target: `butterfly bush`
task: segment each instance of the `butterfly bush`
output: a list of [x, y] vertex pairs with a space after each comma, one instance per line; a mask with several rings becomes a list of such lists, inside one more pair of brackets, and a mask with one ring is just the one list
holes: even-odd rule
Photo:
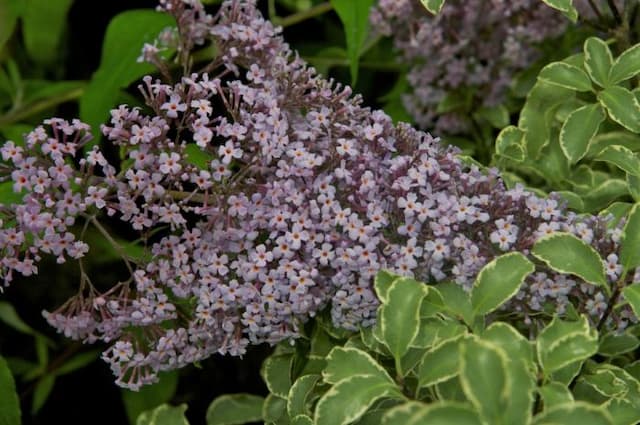
[[467, 116], [454, 112], [437, 114], [438, 105], [447, 95], [473, 92], [473, 107], [494, 106], [502, 102], [515, 74], [533, 64], [540, 56], [539, 46], [542, 41], [558, 36], [565, 31], [567, 20], [562, 15], [539, 0], [447, 0], [439, 14], [432, 16], [417, 0], [379, 0], [373, 9], [370, 18], [372, 28], [379, 34], [391, 36], [401, 61], [410, 66], [407, 78], [411, 91], [402, 98], [407, 111], [421, 128], [433, 129], [441, 134], [456, 134], [468, 132], [471, 124]]
[[[383, 268], [427, 282], [454, 281], [469, 290], [479, 270], [495, 257], [513, 249], [527, 254], [537, 238], [558, 231], [571, 232], [593, 246], [606, 260], [611, 282], [621, 274], [616, 255], [620, 230], [601, 217], [580, 216], [567, 212], [559, 198], [540, 199], [518, 187], [508, 190], [495, 169], [485, 172], [461, 162], [455, 148], [442, 146], [438, 140], [405, 124], [395, 125], [384, 112], [367, 108], [349, 88], [315, 74], [283, 40], [278, 29], [260, 15], [252, 1], [225, 1], [216, 16], [206, 14], [201, 4], [191, 0], [161, 0], [160, 9], [177, 17], [178, 31], [165, 33], [157, 43], [145, 46], [142, 58], [158, 65], [164, 75], [171, 69], [161, 58], [162, 49], [174, 49], [188, 73], [174, 82], [145, 77], [140, 87], [146, 108], [122, 106], [111, 111], [111, 120], [101, 131], [126, 160], [116, 168], [96, 145], [89, 149], [90, 131], [81, 121], [48, 120], [25, 137], [24, 143], [4, 143], [0, 173], [20, 196], [19, 202], [2, 204], [3, 227], [0, 231], [1, 275], [7, 287], [17, 274], [33, 275], [43, 254], [54, 255], [59, 263], [78, 258], [82, 277], [78, 294], [56, 310], [44, 313], [49, 323], [69, 338], [110, 343], [103, 355], [117, 377], [117, 384], [133, 389], [156, 380], [158, 371], [175, 369], [217, 353], [242, 355], [249, 345], [295, 339], [308, 319], [328, 311], [334, 325], [350, 330], [373, 325], [378, 302], [371, 287], [374, 274]], [[530, 322], [545, 312], [563, 313], [570, 303], [597, 322], [608, 302], [601, 290], [572, 276], [557, 274], [540, 264], [508, 306]], [[82, 239], [87, 226], [97, 227], [117, 248], [130, 272], [130, 278], [107, 289], [95, 287], [81, 265], [89, 246]], [[126, 225], [151, 241], [150, 256], [130, 258], [106, 228]], [[197, 73], [189, 71], [189, 52], [206, 42], [214, 43], [219, 56]], [[629, 313], [615, 310], [606, 323], [609, 328], [625, 327]]]

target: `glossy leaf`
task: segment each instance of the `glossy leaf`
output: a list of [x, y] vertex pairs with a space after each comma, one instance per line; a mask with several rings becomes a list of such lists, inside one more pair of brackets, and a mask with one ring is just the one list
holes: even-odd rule
[[550, 409], [544, 411], [540, 414], [536, 416], [533, 425], [550, 425], [569, 424], [592, 425], [613, 425], [612, 419], [608, 413], [601, 407], [583, 402], [576, 402], [557, 405]]
[[603, 336], [599, 344], [598, 354], [606, 356], [616, 356], [633, 351], [640, 346], [640, 339], [628, 331], [621, 333], [611, 333]]
[[602, 87], [607, 87], [609, 84], [609, 73], [613, 62], [613, 58], [610, 50], [607, 44], [597, 37], [589, 37], [584, 44], [584, 65], [588, 73], [592, 80]]
[[420, 0], [423, 6], [430, 12], [435, 15], [439, 13], [443, 6], [445, 2], [445, 0]]
[[209, 170], [211, 161], [215, 158], [211, 154], [203, 150], [198, 146], [194, 144], [187, 144], [185, 150], [187, 156], [186, 161], [191, 164], [202, 170]]
[[557, 105], [567, 102], [575, 97], [575, 91], [558, 86], [551, 85], [542, 81], [538, 81], [528, 94], [525, 104], [521, 111], [518, 123], [518, 127], [525, 132], [524, 143], [529, 158], [534, 159], [538, 159], [543, 149], [548, 145], [550, 141], [552, 125], [555, 119], [552, 113]]
[[419, 402], [413, 401], [409, 401], [399, 405], [388, 410], [385, 414], [382, 419], [382, 425], [407, 425], [411, 419], [413, 415], [419, 411], [424, 408], [424, 404]]
[[418, 333], [420, 322], [420, 308], [422, 300], [426, 295], [428, 290], [426, 285], [409, 278], [401, 278], [395, 280], [388, 292], [388, 302], [383, 304], [379, 311], [379, 315], [381, 334], [384, 341], [397, 362], [406, 353]]
[[617, 86], [609, 87], [598, 93], [598, 100], [606, 109], [610, 118], [617, 123], [629, 130], [635, 133], [640, 133], [640, 104], [638, 100], [631, 91], [625, 88]]
[[581, 69], [563, 62], [554, 62], [544, 67], [540, 72], [538, 76], [538, 79], [550, 84], [578, 91], [592, 91], [592, 84], [588, 75]]
[[140, 77], [153, 72], [155, 67], [146, 63], [137, 63], [137, 59], [145, 42], [151, 43], [164, 28], [175, 25], [174, 19], [168, 15], [149, 10], [129, 10], [118, 15], [111, 20], [107, 29], [103, 46], [100, 65], [80, 101], [80, 115], [82, 120], [90, 125], [94, 131], [99, 130], [99, 125], [108, 118], [110, 110], [118, 99], [119, 90], [127, 86]]
[[420, 411], [413, 415], [407, 425], [421, 425], [425, 424], [434, 425], [449, 425], [453, 424], [460, 425], [480, 425], [484, 423], [478, 414], [477, 410], [465, 403], [448, 402], [437, 402], [427, 405]]
[[496, 153], [501, 156], [520, 162], [525, 159], [524, 132], [515, 126], [508, 126], [501, 130], [496, 140]]
[[0, 398], [0, 424], [5, 425], [21, 425], [21, 417], [20, 402], [17, 394], [14, 380], [6, 361], [1, 355], [0, 357], [0, 394], [2, 395]]
[[473, 309], [475, 315], [483, 315], [491, 312], [498, 308], [517, 293], [525, 277], [535, 270], [533, 263], [526, 258], [523, 254], [516, 252], [512, 252], [496, 258], [482, 268], [478, 275], [471, 292], [471, 302]]
[[456, 338], [444, 340], [426, 352], [420, 364], [418, 376], [420, 388], [443, 382], [459, 374], [459, 359], [460, 347], [465, 338], [457, 337]]
[[595, 249], [580, 239], [571, 234], [563, 232], [559, 232], [543, 237], [536, 242], [531, 252], [535, 257], [543, 261], [550, 267], [556, 271], [575, 275], [590, 283], [602, 286], [605, 286], [607, 283], [603, 261]]
[[307, 408], [308, 398], [319, 380], [321, 376], [317, 375], [304, 375], [297, 379], [293, 384], [289, 392], [287, 399], [287, 411], [290, 417], [293, 417], [304, 414], [306, 415], [311, 414], [311, 411]]
[[504, 322], [494, 322], [481, 333], [482, 339], [497, 345], [506, 352], [510, 359], [519, 359], [528, 364], [533, 365], [533, 347], [530, 341], [526, 338], [512, 326]]
[[448, 310], [469, 325], [473, 322], [473, 314], [471, 302], [469, 295], [460, 285], [453, 283], [447, 282], [436, 285], [436, 287], [441, 295], [446, 308]]
[[631, 271], [640, 265], [640, 203], [636, 203], [631, 209], [627, 217], [625, 225], [621, 236], [620, 263], [623, 267], [625, 271]]
[[291, 369], [293, 358], [292, 354], [282, 354], [280, 355], [273, 355], [267, 358], [263, 363], [260, 373], [270, 392], [279, 397], [286, 399], [292, 384], [291, 379]]
[[537, 339], [537, 350], [539, 362], [547, 375], [566, 366], [588, 358], [595, 354], [598, 350], [598, 344], [596, 332], [591, 329], [586, 318], [582, 317], [580, 321], [564, 321], [555, 316], [553, 320], [541, 331]]
[[568, 18], [574, 23], [577, 21], [578, 13], [576, 9], [573, 5], [573, 0], [541, 0], [545, 3], [553, 8], [559, 10]]
[[559, 137], [559, 141], [563, 152], [571, 164], [578, 162], [587, 152], [590, 144], [594, 137], [598, 132], [600, 125], [605, 119], [605, 114], [602, 108], [599, 104], [589, 104], [581, 107], [573, 111], [568, 117], [562, 126]]
[[305, 415], [297, 415], [291, 419], [291, 425], [313, 425], [313, 421], [309, 416]]
[[564, 385], [560, 382], [552, 381], [538, 388], [538, 392], [542, 398], [544, 410], [548, 410], [558, 405], [566, 403], [570, 403], [574, 401], [573, 395], [566, 385]]
[[636, 318], [640, 318], [640, 283], [635, 283], [632, 285], [630, 285], [624, 288], [622, 291], [624, 298], [630, 305], [636, 317]]
[[145, 411], [140, 415], [135, 423], [138, 425], [190, 425], [185, 416], [185, 412], [187, 409], [187, 404], [182, 404], [178, 406], [172, 406], [168, 404], [163, 404], [152, 410]]
[[249, 394], [227, 394], [218, 397], [210, 404], [207, 410], [206, 417], [207, 425], [239, 425], [251, 422], [262, 421], [262, 410], [265, 398]]
[[462, 346], [460, 357], [460, 380], [465, 394], [483, 418], [484, 422], [491, 423], [503, 423], [505, 410], [509, 403], [508, 399], [512, 390], [511, 378], [507, 375], [507, 366], [508, 358], [505, 352], [493, 344], [477, 339], [468, 339]]
[[329, 0], [338, 15], [343, 25], [345, 31], [347, 50], [347, 55], [349, 59], [352, 85], [355, 85], [358, 76], [359, 60], [363, 45], [368, 36], [369, 28], [369, 12], [373, 4], [373, 0]]
[[265, 423], [282, 424], [288, 424], [286, 408], [287, 401], [284, 399], [274, 395], [270, 393], [265, 399], [263, 406], [262, 412], [262, 416]]
[[315, 409], [315, 425], [344, 425], [353, 422], [362, 416], [375, 402], [381, 398], [391, 396], [400, 397], [399, 389], [396, 388], [394, 384], [380, 380], [378, 376], [359, 375], [342, 380], [336, 384], [320, 398]]
[[614, 62], [610, 71], [609, 79], [612, 84], [615, 84], [633, 77], [640, 73], [640, 44], [636, 44], [623, 52]]
[[394, 382], [383, 367], [366, 352], [353, 348], [335, 347], [328, 355], [326, 368], [322, 373], [323, 380], [328, 383], [336, 383], [352, 376], [361, 375], [368, 375], [377, 377], [381, 380], [386, 381], [390, 383]]
[[122, 390], [122, 399], [130, 423], [134, 423], [136, 419], [143, 412], [154, 409], [159, 406], [170, 401], [176, 391], [178, 383], [178, 371], [160, 373], [159, 381], [151, 385], [146, 385], [140, 388], [139, 391]]
[[629, 149], [623, 146], [614, 145], [606, 148], [598, 155], [593, 159], [599, 161], [605, 161], [614, 165], [628, 173], [636, 176], [640, 176], [640, 159]]
[[386, 270], [380, 270], [376, 275], [374, 279], [374, 288], [377, 296], [383, 303], [387, 301], [388, 292], [391, 287], [393, 281], [399, 277], [390, 272]]

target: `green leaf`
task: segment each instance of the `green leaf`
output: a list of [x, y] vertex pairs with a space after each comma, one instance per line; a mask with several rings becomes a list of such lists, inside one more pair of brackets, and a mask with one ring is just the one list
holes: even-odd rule
[[309, 397], [320, 377], [319, 375], [304, 375], [297, 379], [293, 384], [289, 392], [287, 400], [287, 411], [290, 417], [294, 417], [302, 414], [309, 415], [311, 412], [307, 405]]
[[515, 126], [508, 126], [501, 130], [496, 140], [496, 153], [500, 155], [518, 162], [522, 162], [525, 158], [524, 136], [524, 132]]
[[578, 13], [576, 9], [573, 5], [573, 0], [542, 0], [543, 2], [551, 7], [560, 11], [568, 18], [574, 23], [577, 21]]
[[626, 287], [622, 290], [622, 294], [631, 307], [636, 317], [636, 318], [640, 318], [640, 283], [635, 283]]
[[294, 417], [293, 417], [291, 421], [291, 425], [313, 425], [313, 421], [309, 416], [305, 415], [298, 415]]
[[640, 176], [640, 161], [634, 153], [634, 152], [623, 146], [614, 145], [606, 148], [593, 159], [596, 161], [604, 161], [614, 165], [628, 173], [636, 176]]
[[419, 411], [424, 407], [424, 404], [419, 402], [413, 401], [409, 401], [389, 409], [382, 419], [382, 425], [404, 425], [408, 424], [413, 415]]
[[575, 91], [546, 83], [543, 81], [538, 81], [528, 94], [525, 104], [521, 111], [518, 123], [518, 127], [525, 132], [524, 143], [528, 153], [527, 156], [533, 159], [538, 159], [544, 147], [549, 144], [550, 138], [550, 134], [555, 118], [555, 110], [557, 106], [564, 103], [575, 99]]
[[260, 373], [270, 392], [279, 397], [286, 399], [292, 384], [291, 379], [291, 369], [293, 358], [293, 354], [284, 354], [280, 355], [272, 355], [263, 362]]
[[187, 409], [187, 404], [182, 404], [176, 407], [167, 404], [163, 404], [152, 410], [147, 410], [140, 415], [135, 423], [138, 425], [189, 425], [184, 413]]
[[86, 366], [98, 359], [102, 350], [92, 350], [82, 353], [78, 354], [66, 361], [58, 368], [53, 372], [57, 376], [61, 376], [73, 372]]
[[0, 424], [5, 425], [21, 425], [21, 414], [19, 398], [16, 392], [15, 383], [6, 361], [1, 355], [0, 357], [0, 393], [3, 397], [0, 397]]
[[429, 288], [424, 284], [416, 281], [410, 278], [400, 278], [395, 280], [388, 292], [388, 300], [380, 308], [379, 313], [381, 334], [386, 345], [398, 363], [402, 357], [408, 350], [411, 344], [416, 337], [418, 333], [420, 322], [420, 308], [422, 300], [427, 294]]
[[537, 339], [537, 348], [538, 358], [546, 374], [549, 374], [571, 364], [588, 358], [595, 354], [598, 349], [597, 332], [591, 329], [586, 318], [582, 316], [581, 320], [572, 322], [568, 321], [564, 321], [555, 316], [553, 320], [541, 331]]
[[535, 244], [531, 252], [535, 257], [543, 261], [552, 269], [561, 273], [566, 273], [575, 275], [590, 283], [602, 286], [607, 286], [604, 264], [598, 253], [589, 245], [580, 239], [571, 234], [563, 232], [557, 232], [539, 239]]
[[388, 292], [391, 287], [392, 282], [400, 276], [398, 276], [386, 270], [380, 270], [376, 275], [374, 279], [374, 288], [377, 296], [383, 303], [387, 302], [388, 296]]
[[556, 191], [552, 192], [560, 196], [563, 200], [567, 202], [567, 208], [581, 213], [584, 209], [584, 203], [581, 197], [577, 194], [571, 191]]
[[436, 108], [436, 113], [441, 114], [456, 111], [464, 111], [468, 109], [471, 105], [473, 100], [472, 92], [468, 89], [463, 89], [465, 90], [447, 92], [443, 98], [438, 104]]
[[20, 0], [9, 0], [0, 2], [0, 51], [2, 51], [6, 42], [9, 40], [12, 35], [19, 16], [22, 14], [24, 5]]
[[22, 19], [22, 27], [25, 46], [30, 57], [36, 61], [42, 63], [50, 63], [60, 58], [59, 50], [61, 38], [66, 26], [67, 14], [73, 0], [26, 0]]
[[486, 121], [494, 127], [498, 129], [501, 129], [508, 126], [510, 121], [510, 115], [508, 109], [504, 105], [500, 104], [500, 105], [489, 107], [484, 106], [479, 108], [475, 114], [475, 117], [482, 119]]
[[265, 423], [270, 424], [286, 424], [290, 423], [286, 420], [288, 418], [286, 410], [287, 401], [284, 399], [274, 395], [275, 394], [269, 394], [266, 398], [263, 405], [262, 413], [262, 417]]
[[626, 174], [626, 183], [628, 191], [631, 195], [634, 201], [640, 202], [640, 177], [635, 176], [631, 174]]
[[497, 345], [506, 352], [510, 359], [519, 359], [523, 361], [528, 365], [533, 365], [533, 348], [531, 342], [526, 338], [512, 326], [504, 322], [494, 322], [482, 332], [481, 337], [485, 340]]
[[[628, 195], [629, 191], [628, 184], [623, 180], [615, 178], [609, 178], [591, 189], [584, 194], [585, 211], [597, 213], [596, 212], [609, 205], [617, 198]], [[634, 176], [627, 174], [627, 175], [627, 179]]]
[[46, 375], [37, 382], [34, 390], [32, 402], [31, 407], [31, 414], [34, 415], [38, 413], [48, 399], [51, 392], [55, 383], [55, 379], [56, 379], [54, 375]]
[[465, 394], [487, 423], [504, 423], [504, 414], [509, 402], [510, 395], [513, 390], [510, 376], [506, 373], [508, 358], [505, 352], [496, 345], [479, 339], [469, 339], [463, 344], [460, 355], [460, 380]]
[[592, 84], [588, 75], [581, 69], [563, 62], [554, 62], [544, 67], [540, 72], [538, 79], [550, 84], [578, 91], [592, 91]]
[[201, 170], [209, 170], [211, 161], [215, 158], [209, 153], [203, 150], [195, 144], [187, 144], [185, 150], [187, 157], [185, 161], [195, 166]]
[[557, 405], [550, 409], [544, 411], [535, 417], [532, 425], [550, 425], [569, 424], [592, 425], [613, 425], [611, 417], [603, 408], [587, 403], [586, 402], [575, 402]]
[[484, 423], [481, 419], [476, 410], [466, 403], [461, 403], [446, 401], [440, 401], [426, 405], [423, 409], [413, 415], [407, 425], [420, 425], [424, 424], [433, 425], [480, 425]]
[[101, 123], [109, 117], [109, 111], [117, 100], [119, 91], [142, 76], [153, 72], [155, 68], [149, 64], [136, 62], [145, 42], [151, 43], [164, 28], [175, 25], [173, 18], [167, 15], [150, 10], [129, 10], [118, 15], [111, 20], [107, 29], [102, 50], [101, 63], [80, 101], [80, 115], [82, 120], [90, 125], [94, 130], [98, 130]]
[[436, 288], [441, 295], [446, 308], [448, 310], [462, 320], [468, 325], [472, 324], [474, 319], [470, 297], [460, 285], [450, 282], [447, 282], [436, 285]]
[[[640, 266], [640, 202], [633, 205], [627, 217], [625, 225], [621, 236], [620, 263], [627, 272]], [[636, 313], [640, 313], [639, 309]]]
[[373, 0], [329, 0], [338, 15], [343, 25], [345, 31], [347, 50], [347, 54], [349, 59], [352, 85], [356, 85], [358, 74], [359, 60], [364, 43], [367, 38], [369, 30], [369, 12], [373, 4]]
[[210, 404], [207, 410], [206, 417], [207, 425], [229, 425], [244, 424], [250, 422], [262, 421], [262, 410], [265, 398], [249, 394], [227, 394], [218, 397]]
[[552, 381], [538, 388], [538, 392], [542, 398], [544, 405], [544, 411], [549, 410], [558, 405], [566, 403], [570, 403], [574, 401], [573, 395], [566, 385], [564, 385], [560, 382]]
[[628, 332], [618, 334], [614, 333], [610, 333], [602, 337], [599, 346], [598, 354], [611, 357], [616, 356], [633, 351], [640, 345], [640, 340], [634, 335]]
[[598, 93], [598, 100], [606, 109], [610, 118], [617, 123], [629, 130], [635, 133], [640, 133], [640, 104], [638, 100], [631, 91], [625, 88], [617, 86], [606, 88]]
[[586, 156], [591, 157], [595, 156], [605, 148], [608, 146], [617, 145], [621, 145], [633, 150], [637, 150], [640, 145], [640, 137], [637, 135], [624, 130], [619, 131], [614, 131], [598, 134], [593, 138]]
[[636, 44], [623, 52], [615, 61], [610, 71], [609, 78], [611, 84], [616, 84], [633, 77], [640, 73], [640, 44]]
[[439, 13], [443, 6], [445, 2], [445, 0], [420, 0], [422, 5], [430, 12], [435, 15]]
[[384, 397], [392, 397], [403, 398], [394, 384], [380, 380], [377, 376], [360, 375], [342, 380], [336, 384], [320, 398], [315, 409], [315, 425], [345, 425], [358, 419], [378, 400]]
[[383, 367], [367, 353], [361, 350], [355, 348], [335, 347], [328, 355], [326, 368], [322, 373], [323, 381], [334, 384], [349, 377], [359, 375], [366, 375], [375, 376], [382, 380], [390, 383], [394, 382]]
[[602, 87], [609, 87], [609, 73], [612, 66], [613, 58], [610, 50], [607, 44], [597, 37], [589, 37], [584, 44], [584, 65], [588, 73], [592, 80]]
[[425, 353], [419, 367], [418, 378], [420, 387], [425, 387], [445, 381], [459, 374], [459, 353], [464, 337], [459, 336], [454, 338], [445, 340], [433, 347]]
[[160, 378], [158, 382], [154, 384], [141, 387], [138, 391], [132, 391], [124, 389], [121, 392], [123, 403], [130, 423], [134, 423], [141, 413], [155, 408], [167, 402], [174, 396], [178, 383], [178, 371], [164, 372], [160, 374]]
[[20, 318], [12, 305], [8, 302], [4, 301], [0, 301], [0, 320], [6, 324], [19, 332], [30, 335], [35, 335], [36, 331], [33, 329]]
[[498, 308], [517, 293], [524, 279], [535, 270], [534, 264], [530, 261], [522, 254], [518, 252], [512, 252], [496, 258], [482, 268], [478, 275], [471, 292], [471, 302], [473, 309], [474, 315], [483, 315], [491, 312]]
[[572, 112], [562, 126], [559, 137], [559, 141], [563, 152], [571, 164], [578, 162], [587, 152], [590, 144], [594, 137], [598, 132], [600, 125], [606, 118], [605, 114], [602, 108], [599, 104], [591, 104], [580, 107]]

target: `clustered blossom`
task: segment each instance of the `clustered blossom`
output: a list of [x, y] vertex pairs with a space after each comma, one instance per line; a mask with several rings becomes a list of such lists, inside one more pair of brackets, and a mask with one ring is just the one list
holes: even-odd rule
[[403, 97], [404, 107], [421, 128], [433, 130], [440, 134], [455, 134], [468, 132], [471, 127], [467, 117], [459, 113], [436, 113], [438, 105], [447, 95], [473, 93], [473, 103], [477, 106], [495, 106], [502, 101], [516, 73], [532, 65], [540, 55], [538, 47], [542, 41], [558, 36], [564, 32], [568, 21], [562, 14], [537, 0], [447, 0], [439, 14], [431, 15], [418, 0], [379, 0], [372, 10], [370, 19], [373, 29], [381, 34], [391, 36], [402, 61], [410, 66], [407, 78], [411, 91]]
[[[78, 216], [98, 227], [97, 213], [123, 222], [144, 234], [161, 228], [151, 247], [151, 259], [124, 260], [131, 269], [131, 279], [102, 292], [83, 279], [83, 290], [56, 311], [45, 314], [51, 324], [72, 338], [113, 343], [102, 356], [110, 363], [120, 385], [134, 389], [156, 379], [158, 371], [174, 369], [218, 353], [241, 355], [248, 345], [297, 338], [304, 322], [327, 309], [335, 325], [352, 330], [373, 324], [378, 303], [371, 286], [375, 274], [383, 268], [432, 283], [450, 279], [469, 289], [482, 266], [509, 249], [526, 253], [540, 236], [557, 231], [571, 232], [595, 247], [606, 260], [612, 282], [619, 274], [616, 254], [620, 228], [609, 229], [604, 218], [576, 216], [565, 211], [557, 198], [541, 199], [518, 188], [507, 190], [495, 169], [486, 173], [457, 159], [455, 149], [442, 146], [437, 140], [404, 124], [395, 125], [385, 113], [365, 108], [349, 88], [320, 77], [292, 52], [272, 24], [262, 18], [252, 1], [227, 0], [214, 18], [187, 12], [198, 7], [193, 1], [163, 0], [163, 9], [177, 15], [179, 33], [196, 39], [183, 43], [196, 45], [205, 39], [213, 41], [220, 56], [202, 72], [190, 73], [172, 84], [146, 77], [140, 87], [148, 109], [117, 107], [102, 132], [126, 158], [118, 172], [95, 147], [75, 167], [71, 151], [61, 159], [48, 153], [54, 141], [61, 151], [72, 135], [87, 132], [81, 124], [55, 120], [27, 135], [25, 150], [9, 142], [1, 150], [6, 163], [0, 171], [18, 187], [36, 188], [40, 174], [48, 184], [23, 196], [22, 203], [1, 206], [6, 221], [0, 237], [4, 281], [15, 271], [23, 273], [39, 248], [30, 246], [37, 240], [66, 241], [67, 256], [81, 257], [87, 246], [68, 251], [75, 240], [69, 228]], [[597, 322], [607, 301], [599, 288], [539, 266], [509, 306], [533, 321], [551, 304], [560, 314], [570, 302]], [[606, 326], [625, 326], [627, 312], [614, 311]], [[206, 34], [189, 28], [202, 22], [210, 23]], [[45, 224], [46, 213], [55, 223]]]

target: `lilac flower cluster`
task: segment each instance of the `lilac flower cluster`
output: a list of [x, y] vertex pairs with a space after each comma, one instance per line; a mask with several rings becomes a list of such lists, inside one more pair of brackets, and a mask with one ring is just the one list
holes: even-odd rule
[[562, 15], [539, 0], [447, 0], [439, 14], [432, 16], [417, 0], [379, 0], [373, 9], [370, 18], [373, 29], [380, 34], [391, 36], [402, 61], [411, 66], [407, 78], [412, 91], [403, 97], [405, 108], [421, 128], [433, 130], [440, 134], [456, 134], [468, 132], [470, 128], [469, 119], [458, 112], [436, 113], [438, 105], [447, 95], [464, 92], [472, 92], [474, 109], [483, 106], [495, 106], [501, 102], [516, 73], [530, 66], [539, 56], [538, 46], [542, 41], [558, 36], [565, 30], [567, 21]]
[[[591, 244], [607, 259], [612, 280], [619, 274], [616, 257], [619, 229], [608, 230], [606, 219], [569, 215], [555, 198], [541, 199], [519, 188], [507, 190], [495, 169], [486, 173], [460, 162], [455, 149], [442, 147], [437, 140], [404, 124], [394, 126], [387, 114], [362, 107], [349, 88], [317, 76], [284, 42], [277, 29], [261, 17], [252, 1], [234, 0], [224, 2], [218, 14], [211, 18], [194, 0], [162, 0], [162, 9], [176, 15], [183, 40], [177, 49], [189, 49], [209, 39], [220, 55], [201, 72], [189, 73], [173, 84], [146, 77], [140, 87], [148, 109], [118, 107], [102, 131], [126, 158], [118, 171], [96, 147], [75, 165], [73, 149], [86, 140], [84, 125], [55, 120], [27, 135], [25, 149], [7, 141], [2, 150], [4, 163], [0, 176], [30, 190], [18, 204], [1, 205], [5, 222], [0, 235], [5, 283], [13, 272], [35, 273], [29, 265], [38, 251], [80, 258], [87, 248], [69, 230], [78, 216], [106, 233], [96, 216], [100, 213], [121, 221], [143, 234], [160, 229], [149, 260], [123, 258], [131, 270], [131, 278], [101, 293], [84, 277], [79, 294], [45, 317], [56, 329], [75, 339], [113, 343], [104, 354], [121, 385], [133, 389], [155, 380], [159, 371], [178, 368], [217, 353], [242, 354], [248, 345], [297, 338], [303, 323], [327, 308], [335, 325], [352, 330], [373, 324], [378, 303], [371, 288], [374, 274], [384, 268], [428, 282], [452, 280], [469, 289], [479, 270], [490, 260], [510, 249], [526, 253], [540, 236], [557, 231], [572, 232]], [[602, 315], [601, 290], [539, 266], [510, 307], [533, 319], [551, 303], [561, 313], [570, 302], [597, 320]], [[613, 312], [609, 326], [624, 326], [625, 313]], [[161, 61], [148, 45], [143, 56], [154, 61]], [[204, 168], [194, 157], [207, 158]], [[53, 146], [67, 155], [51, 154]], [[47, 182], [40, 191], [39, 176]]]

